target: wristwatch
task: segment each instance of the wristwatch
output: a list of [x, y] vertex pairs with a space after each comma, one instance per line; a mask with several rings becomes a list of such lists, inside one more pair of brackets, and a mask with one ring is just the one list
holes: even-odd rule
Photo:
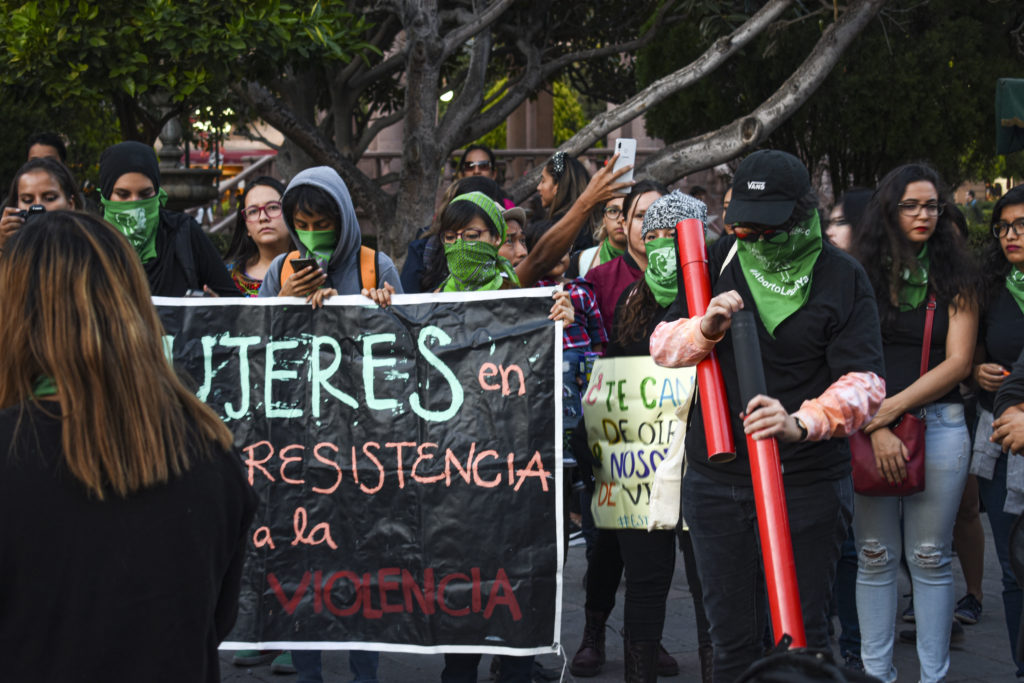
[[808, 431], [806, 427], [803, 423], [798, 417], [794, 415], [793, 418], [795, 423], [799, 429], [801, 433], [799, 440], [801, 442], [806, 441], [808, 437]]

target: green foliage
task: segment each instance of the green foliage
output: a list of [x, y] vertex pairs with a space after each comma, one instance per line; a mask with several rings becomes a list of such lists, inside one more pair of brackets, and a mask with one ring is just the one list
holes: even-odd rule
[[271, 0], [225, 3], [202, 0], [113, 0], [102, 3], [79, 0], [1, 2], [0, 7], [8, 20], [0, 24], [0, 87], [20, 86], [34, 90], [55, 104], [65, 103], [92, 106], [104, 100], [115, 107], [125, 134], [152, 142], [166, 110], [187, 111], [197, 104], [222, 105], [229, 85], [242, 77], [273, 76], [285, 64], [319, 61], [348, 61], [355, 52], [369, 47], [362, 37], [369, 26], [365, 18], [353, 15], [340, 0], [319, 0], [310, 7]]
[[[994, 154], [994, 87], [996, 78], [1020, 72], [1021, 65], [1012, 48], [1010, 32], [1024, 17], [1020, 4], [1012, 0], [966, 3], [955, 0], [894, 0], [849, 48], [825, 82], [803, 107], [765, 141], [764, 146], [793, 150], [812, 166], [827, 169], [837, 192], [854, 185], [872, 186], [891, 168], [910, 161], [926, 159], [953, 185], [969, 177], [987, 177], [1001, 163], [1019, 168], [1023, 162], [1011, 159], [999, 163]], [[808, 15], [795, 10], [787, 17], [794, 23], [768, 32], [701, 82], [651, 110], [647, 118], [650, 132], [671, 141], [683, 139], [718, 127], [755, 108], [787, 78], [810, 50], [831, 18], [831, 14]], [[694, 15], [640, 54], [636, 73], [644, 85], [694, 59], [716, 38], [728, 32], [743, 16]]]
[[580, 100], [580, 94], [568, 83], [567, 79], [557, 80], [552, 84], [553, 94], [553, 107], [554, 145], [558, 147], [573, 136], [587, 121]]
[[104, 148], [120, 140], [116, 121], [109, 107], [97, 106], [85, 111], [67, 107], [55, 107], [31, 92], [8, 90], [0, 101], [0, 119], [4, 122], [5, 134], [0, 137], [0, 196], [6, 195], [12, 179], [20, 166], [26, 161], [26, 142], [31, 135], [43, 132], [56, 132], [66, 139], [68, 152], [68, 164], [79, 182], [88, 180], [95, 183], [98, 177], [98, 158]]

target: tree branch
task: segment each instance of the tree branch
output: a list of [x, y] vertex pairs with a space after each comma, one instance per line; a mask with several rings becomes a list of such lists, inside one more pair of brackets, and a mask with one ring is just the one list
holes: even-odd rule
[[[599, 115], [559, 148], [576, 157], [613, 130], [642, 115], [651, 107], [709, 74], [762, 32], [791, 4], [793, 0], [772, 0], [728, 36], [720, 38], [698, 58], [686, 66], [654, 82], [619, 106]], [[515, 200], [519, 201], [527, 196], [538, 183], [541, 169], [537, 167], [513, 185], [510, 192]]]
[[887, 0], [863, 0], [851, 4], [838, 21], [828, 27], [799, 68], [763, 103], [748, 115], [739, 118], [715, 131], [672, 144], [648, 158], [638, 171], [665, 183], [670, 183], [689, 173], [714, 166], [737, 156], [753, 148], [768, 136], [802, 105], [827, 77], [846, 49], [854, 39], [877, 14]]
[[447, 58], [468, 41], [479, 33], [486, 29], [497, 20], [512, 4], [514, 0], [500, 0], [494, 2], [483, 12], [476, 16], [474, 20], [459, 27], [452, 31], [445, 37], [443, 45], [442, 60]]
[[395, 200], [382, 190], [351, 161], [340, 154], [330, 141], [325, 138], [315, 126], [301, 120], [266, 88], [260, 84], [252, 82], [243, 82], [232, 86], [233, 91], [251, 104], [264, 121], [275, 127], [297, 145], [317, 163], [334, 168], [345, 181], [356, 203], [366, 210], [378, 225], [387, 223]]
[[365, 129], [356, 144], [353, 150], [353, 158], [360, 158], [377, 135], [383, 130], [390, 126], [403, 120], [405, 116], [405, 109], [403, 107], [390, 114], [377, 119]]
[[457, 145], [458, 139], [480, 109], [486, 84], [486, 76], [491, 48], [491, 36], [489, 31], [484, 31], [475, 38], [466, 74], [457, 96], [450, 104], [437, 129], [437, 136], [443, 149], [452, 149]]

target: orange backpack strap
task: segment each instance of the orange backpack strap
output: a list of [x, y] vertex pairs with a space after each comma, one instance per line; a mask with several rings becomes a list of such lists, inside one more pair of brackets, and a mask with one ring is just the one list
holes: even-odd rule
[[290, 252], [286, 255], [281, 267], [279, 286], [282, 287], [289, 277], [294, 273], [294, 269], [291, 263], [292, 259], [300, 258], [300, 254], [298, 250]]
[[360, 271], [362, 287], [366, 289], [377, 288], [379, 283], [378, 279], [379, 275], [377, 265], [377, 254], [376, 250], [362, 245], [360, 252]]

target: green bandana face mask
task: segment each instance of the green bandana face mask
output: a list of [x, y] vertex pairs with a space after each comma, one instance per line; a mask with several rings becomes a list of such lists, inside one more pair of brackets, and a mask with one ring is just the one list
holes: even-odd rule
[[104, 208], [104, 219], [125, 235], [144, 263], [157, 257], [156, 238], [159, 222], [159, 211], [167, 202], [167, 193], [161, 187], [156, 195], [148, 199], [131, 201], [115, 201], [101, 197], [100, 201]]
[[338, 235], [337, 230], [296, 230], [297, 237], [306, 249], [315, 256], [322, 266], [326, 266], [332, 256], [338, 241]]
[[909, 267], [900, 274], [899, 307], [901, 311], [909, 311], [914, 310], [921, 306], [927, 297], [928, 287], [928, 273], [930, 264], [926, 242], [917, 255], [917, 267], [913, 273]]
[[677, 282], [677, 261], [674, 242], [674, 238], [657, 238], [645, 243], [648, 265], [644, 273], [644, 279], [654, 295], [660, 307], [667, 307], [676, 299], [678, 287]]
[[499, 289], [503, 283], [502, 273], [508, 275], [510, 282], [518, 286], [519, 282], [509, 262], [498, 255], [497, 247], [489, 242], [477, 241], [466, 242], [460, 239], [453, 243], [444, 245], [445, 253], [450, 273], [443, 286], [441, 291], [483, 291]]
[[745, 279], [750, 289], [762, 322], [773, 337], [775, 328], [803, 306], [809, 298], [813, 268], [822, 249], [822, 240], [819, 220], [817, 211], [812, 211], [810, 217], [793, 228], [786, 242], [777, 244], [761, 240], [756, 242], [737, 241], [737, 256]]
[[1024, 273], [1016, 267], [1012, 267], [1006, 278], [1006, 286], [1009, 292], [1023, 313], [1024, 311]]

